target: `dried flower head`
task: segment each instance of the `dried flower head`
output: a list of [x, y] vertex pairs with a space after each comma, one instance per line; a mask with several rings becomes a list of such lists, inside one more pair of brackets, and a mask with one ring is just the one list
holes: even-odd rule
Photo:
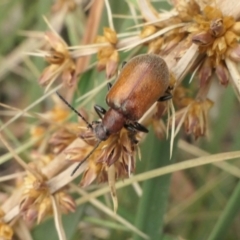
[[47, 51], [47, 53], [45, 57], [47, 62], [50, 64], [44, 71], [40, 77], [38, 82], [42, 85], [45, 85], [50, 84], [56, 80], [60, 75], [62, 79], [64, 84], [70, 87], [73, 86], [75, 79], [74, 80], [75, 68], [75, 63], [71, 56], [70, 51], [69, 53], [68, 47], [64, 40], [59, 36], [56, 34], [52, 32], [45, 32], [45, 37], [51, 49]]
[[116, 72], [118, 67], [119, 59], [119, 54], [116, 47], [118, 40], [116, 32], [110, 28], [105, 27], [104, 30], [104, 34], [103, 36], [99, 36], [95, 39], [95, 43], [109, 43], [109, 46], [103, 47], [99, 49], [97, 57], [98, 57], [98, 61], [97, 68], [100, 71], [106, 69], [106, 72], [107, 78], [111, 78]]
[[238, 43], [240, 37], [238, 29], [239, 23], [235, 21], [233, 17], [229, 16], [224, 16], [220, 10], [216, 8], [210, 6], [206, 6], [203, 11], [202, 15], [198, 15], [194, 18], [195, 22], [194, 24], [190, 26], [188, 30], [193, 33], [192, 36], [192, 41], [198, 45], [201, 52], [206, 53], [208, 57], [212, 57], [216, 66], [219, 62], [225, 58], [228, 49], [236, 47]]
[[[42, 175], [42, 179], [38, 179], [34, 176], [32, 174], [28, 174], [24, 179], [23, 188], [23, 193], [20, 202], [20, 210], [23, 215], [24, 219], [31, 222], [37, 219], [37, 223], [40, 223], [44, 217], [53, 213], [52, 203], [51, 198], [51, 194], [47, 185], [46, 181], [47, 179]], [[56, 198], [63, 213], [67, 213], [75, 210], [75, 203], [73, 199], [66, 193], [62, 191], [54, 193], [55, 198]]]
[[[105, 141], [100, 143], [96, 150], [93, 153], [87, 160], [88, 162], [88, 166], [83, 176], [81, 183], [82, 186], [88, 186], [93, 180], [97, 179], [102, 182], [108, 181], [107, 173], [110, 166], [114, 164], [115, 168], [115, 178], [127, 177], [130, 173], [134, 171], [135, 167], [135, 156], [136, 146], [137, 142], [135, 133], [130, 132], [123, 128], [119, 133], [113, 134]], [[69, 149], [66, 152], [66, 159], [69, 160], [79, 162], [83, 161], [92, 148], [97, 142], [93, 133], [89, 128], [81, 137], [85, 142], [86, 140], [86, 145], [82, 147]]]
[[66, 123], [65, 125], [54, 133], [49, 140], [49, 143], [52, 149], [52, 151], [54, 154], [58, 154], [59, 153], [68, 146], [71, 142], [75, 140], [79, 131], [79, 125], [74, 123]]
[[196, 137], [194, 138], [196, 139], [200, 137], [205, 136], [208, 128], [208, 113], [210, 109], [213, 105], [212, 101], [208, 99], [204, 100], [196, 100], [189, 98], [185, 98], [182, 102], [186, 107], [179, 110], [176, 114], [176, 124], [183, 122], [186, 134], [192, 134]]

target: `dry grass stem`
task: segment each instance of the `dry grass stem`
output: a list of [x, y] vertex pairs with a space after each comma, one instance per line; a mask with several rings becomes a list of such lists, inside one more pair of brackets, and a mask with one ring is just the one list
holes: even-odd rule
[[60, 208], [57, 201], [54, 196], [51, 195], [51, 199], [54, 213], [54, 220], [56, 229], [58, 234], [59, 240], [67, 240], [66, 235], [64, 231], [63, 224], [62, 226], [62, 221], [60, 212]]

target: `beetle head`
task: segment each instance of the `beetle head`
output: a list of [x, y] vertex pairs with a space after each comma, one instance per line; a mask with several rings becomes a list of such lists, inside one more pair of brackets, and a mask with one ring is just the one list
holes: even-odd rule
[[107, 140], [110, 135], [110, 134], [106, 128], [103, 124], [102, 122], [99, 122], [95, 124], [91, 127], [93, 127], [93, 131], [97, 139], [101, 140], [99, 141], [103, 141]]

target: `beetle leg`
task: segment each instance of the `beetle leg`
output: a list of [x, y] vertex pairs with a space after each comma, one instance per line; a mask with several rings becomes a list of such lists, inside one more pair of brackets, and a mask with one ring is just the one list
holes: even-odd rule
[[172, 99], [172, 94], [171, 93], [167, 93], [166, 91], [166, 94], [158, 99], [158, 101], [166, 101]]
[[109, 81], [107, 84], [108, 91], [111, 89], [112, 85]]
[[95, 105], [94, 108], [99, 117], [102, 119], [103, 118], [102, 114], [103, 116], [106, 112], [106, 110], [100, 106], [99, 105]]
[[158, 101], [166, 101], [171, 99], [172, 97], [172, 95], [170, 91], [173, 89], [170, 87], [166, 90], [166, 91], [164, 95], [159, 98]]
[[133, 125], [136, 130], [147, 133], [149, 132], [147, 128], [139, 123], [138, 122], [134, 122]]
[[128, 130], [132, 132], [135, 132], [136, 130], [133, 126], [129, 124], [125, 124], [124, 127]]
[[148, 133], [148, 129], [142, 125], [137, 122], [133, 122], [135, 123], [131, 123], [125, 124], [125, 125], [124, 127], [131, 131], [139, 131], [143, 132]]

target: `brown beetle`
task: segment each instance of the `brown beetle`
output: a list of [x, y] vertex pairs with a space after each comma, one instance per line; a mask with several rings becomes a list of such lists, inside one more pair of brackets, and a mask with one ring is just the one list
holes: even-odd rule
[[64, 98], [58, 94], [61, 99], [82, 118], [93, 131], [96, 137], [99, 141], [93, 149], [87, 156], [75, 169], [72, 174], [74, 174], [83, 162], [88, 158], [101, 142], [107, 140], [110, 135], [119, 132], [124, 127], [131, 131], [136, 131], [149, 132], [146, 128], [137, 122], [150, 107], [157, 101], [164, 101], [169, 99], [172, 97], [169, 91], [169, 71], [167, 65], [163, 59], [157, 55], [151, 54], [142, 54], [144, 55], [139, 55], [133, 58], [124, 65], [119, 76], [118, 77], [116, 82], [113, 86], [109, 85], [110, 89], [106, 97], [106, 101], [110, 108], [108, 111], [98, 105], [94, 106], [96, 112], [102, 120], [101, 122], [88, 123]]

